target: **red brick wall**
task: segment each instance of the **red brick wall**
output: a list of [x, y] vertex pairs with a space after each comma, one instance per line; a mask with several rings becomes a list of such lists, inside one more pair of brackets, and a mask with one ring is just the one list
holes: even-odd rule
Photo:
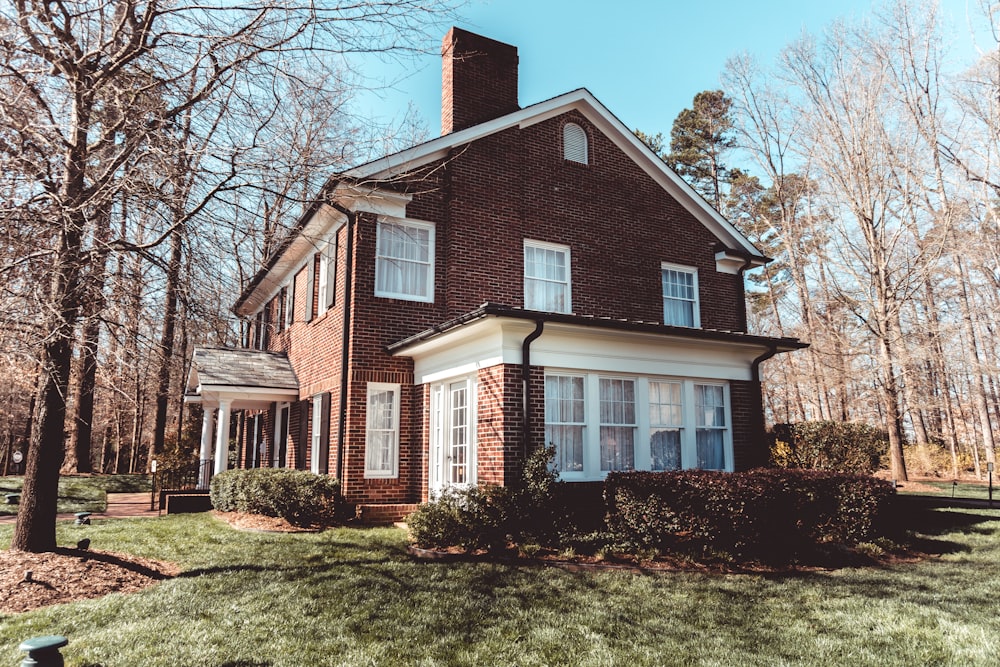
[[[413, 182], [407, 216], [436, 223], [435, 303], [424, 303], [374, 297], [376, 217], [360, 214], [355, 231], [354, 298], [350, 328], [349, 405], [346, 426], [343, 490], [351, 502], [407, 503], [426, 497], [429, 397], [427, 387], [415, 387], [411, 360], [388, 356], [385, 346], [490, 301], [523, 306], [523, 242], [525, 238], [568, 245], [572, 253], [572, 310], [579, 314], [662, 322], [661, 261], [698, 267], [702, 327], [741, 330], [746, 322], [741, 277], [716, 272], [714, 255], [717, 239], [578, 113], [570, 113], [523, 129], [513, 128], [461, 148], [435, 167], [434, 177]], [[295, 277], [295, 320], [289, 330], [272, 336], [271, 349], [286, 350], [298, 376], [303, 400], [324, 391], [331, 391], [330, 473], [335, 475], [343, 324], [346, 230], [340, 229], [336, 304], [325, 315], [305, 323], [306, 270]], [[479, 480], [505, 482], [518, 473], [522, 454], [520, 366], [512, 365], [480, 371]], [[366, 383], [391, 382], [402, 384], [399, 473], [397, 479], [364, 479]], [[737, 466], [756, 460], [752, 431], [752, 393], [743, 383], [731, 383]], [[562, 160], [562, 126], [569, 120], [583, 126], [590, 139], [588, 166]], [[532, 377], [534, 415], [532, 434], [535, 445], [544, 439], [543, 369], [535, 368]], [[297, 434], [294, 412], [289, 447]]]
[[516, 47], [499, 42], [453, 27], [445, 36], [442, 43], [442, 135], [468, 128], [485, 121], [499, 117], [518, 109], [518, 59]]

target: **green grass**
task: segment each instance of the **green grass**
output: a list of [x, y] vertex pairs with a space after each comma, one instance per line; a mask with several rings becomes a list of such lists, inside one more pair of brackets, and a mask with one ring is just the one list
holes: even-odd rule
[[[72, 513], [84, 511], [95, 512], [102, 512], [106, 509], [107, 493], [132, 492], [147, 492], [151, 489], [149, 478], [141, 475], [101, 475], [97, 476], [61, 476], [59, 483], [59, 497], [57, 503], [57, 511], [61, 513]], [[4, 504], [2, 495], [8, 493], [20, 493], [24, 478], [20, 476], [0, 477], [0, 515], [17, 514], [17, 505]]]
[[[483, 563], [424, 563], [406, 556], [404, 532], [394, 529], [336, 529], [317, 534], [286, 535], [238, 532], [204, 514], [136, 520], [105, 520], [83, 528], [64, 521], [58, 527], [60, 544], [73, 544], [82, 534], [93, 539], [93, 548], [126, 552], [178, 562], [184, 575], [137, 594], [120, 595], [0, 617], [0, 664], [18, 664], [20, 640], [43, 634], [63, 634], [71, 640], [63, 652], [69, 666], [224, 667], [378, 665], [995, 665], [1000, 641], [1000, 514], [984, 511], [937, 510], [928, 514], [926, 532], [942, 555], [920, 563], [780, 575], [674, 573], [647, 575], [622, 572], [568, 572], [550, 568]], [[10, 526], [0, 527], [0, 544], [9, 544]]]
[[[989, 496], [989, 488], [987, 482], [959, 482], [955, 484], [950, 481], [928, 481], [922, 480], [918, 483], [923, 486], [929, 486], [935, 489], [934, 495], [968, 499], [987, 500]], [[994, 479], [993, 490], [993, 499], [1000, 504], [1000, 479]], [[905, 484], [899, 488], [901, 493], [910, 493]], [[913, 491], [917, 495], [928, 495], [921, 491]]]

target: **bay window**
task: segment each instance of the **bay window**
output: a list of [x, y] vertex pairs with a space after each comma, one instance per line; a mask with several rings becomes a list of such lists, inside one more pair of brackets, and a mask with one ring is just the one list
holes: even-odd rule
[[732, 470], [732, 442], [728, 385], [724, 382], [708, 382], [684, 378], [642, 377], [616, 377], [590, 372], [577, 373], [550, 371], [545, 374], [545, 442], [556, 449], [555, 465], [565, 480], [595, 480], [603, 478], [609, 471], [636, 470], [662, 471], [693, 468]]

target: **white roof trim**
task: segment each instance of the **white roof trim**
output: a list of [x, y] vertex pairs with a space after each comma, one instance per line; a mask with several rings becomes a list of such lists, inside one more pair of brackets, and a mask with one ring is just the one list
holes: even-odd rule
[[526, 128], [573, 110], [578, 111], [602, 132], [721, 241], [763, 261], [763, 254], [727, 220], [688, 185], [586, 89], [581, 88], [495, 119], [449, 134], [395, 154], [364, 164], [345, 172], [344, 176], [361, 179], [384, 179], [390, 176], [407, 172], [444, 157], [454, 148], [514, 127]]

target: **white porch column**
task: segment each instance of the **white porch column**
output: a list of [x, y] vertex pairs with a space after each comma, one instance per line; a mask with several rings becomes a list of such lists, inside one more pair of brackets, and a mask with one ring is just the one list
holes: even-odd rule
[[220, 400], [218, 426], [216, 433], [216, 441], [215, 464], [214, 473], [219, 474], [227, 469], [229, 444], [229, 424], [231, 408], [231, 400]]
[[211, 448], [215, 419], [215, 409], [203, 403], [204, 408], [202, 433], [199, 460], [200, 459], [198, 488], [204, 490], [209, 489], [210, 474]]

